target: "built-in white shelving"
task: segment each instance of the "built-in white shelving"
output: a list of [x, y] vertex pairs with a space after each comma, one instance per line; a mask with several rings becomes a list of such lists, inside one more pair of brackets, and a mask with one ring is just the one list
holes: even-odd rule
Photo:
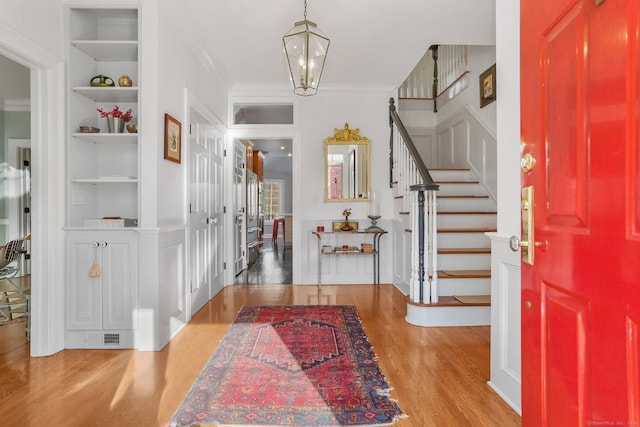
[[[140, 137], [139, 133], [109, 133], [106, 119], [96, 110], [112, 111], [116, 105], [123, 112], [132, 109], [132, 123], [139, 124], [140, 110], [139, 10], [136, 4], [126, 5], [121, 2], [112, 7], [106, 3], [87, 2], [66, 6], [67, 116], [67, 210], [65, 236], [66, 259], [65, 312], [65, 348], [135, 348], [135, 332], [138, 328], [138, 300], [139, 228], [109, 225], [97, 228], [103, 218], [122, 219], [139, 219]], [[130, 87], [119, 87], [118, 79], [125, 74], [134, 82]], [[101, 76], [108, 76], [114, 86], [91, 86], [100, 82]], [[81, 125], [98, 128], [97, 133], [81, 133]], [[137, 224], [137, 221], [123, 221], [122, 224]]]
[[[133, 133], [109, 133], [106, 121], [97, 110], [111, 111], [117, 106], [122, 111], [132, 110], [132, 123], [139, 124], [140, 110], [139, 12], [136, 6], [95, 7], [88, 3], [86, 7], [73, 5], [68, 9], [67, 56], [68, 108], [68, 145], [67, 156], [68, 202], [67, 227], [82, 227], [86, 220], [111, 216], [139, 219], [139, 184], [140, 154], [139, 134]], [[132, 81], [132, 86], [119, 86], [119, 77], [127, 75]], [[80, 126], [98, 127], [99, 133], [80, 133]], [[113, 86], [99, 86], [101, 76], [108, 77]]]

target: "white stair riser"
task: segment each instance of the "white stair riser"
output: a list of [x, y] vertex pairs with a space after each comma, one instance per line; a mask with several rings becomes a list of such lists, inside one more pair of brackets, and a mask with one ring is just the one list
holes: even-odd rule
[[436, 202], [437, 204], [437, 212], [469, 212], [467, 211], [495, 212], [496, 210], [495, 202], [489, 198], [450, 198], [438, 197]]
[[470, 170], [430, 170], [430, 174], [435, 182], [442, 181], [474, 181], [478, 179], [472, 174]]
[[450, 214], [440, 213], [437, 219], [439, 228], [495, 228], [497, 223], [497, 214]]
[[419, 326], [474, 326], [489, 325], [491, 315], [490, 306], [467, 306], [423, 307], [410, 304], [407, 304], [407, 315], [405, 319], [409, 323]]
[[490, 278], [447, 278], [445, 279], [439, 278], [438, 281], [439, 296], [482, 295], [490, 295], [491, 283]]
[[486, 195], [487, 193], [486, 189], [480, 184], [476, 183], [442, 183], [439, 184], [440, 188], [437, 194], [439, 195]]
[[439, 248], [481, 247], [490, 247], [490, 239], [483, 233], [476, 232], [470, 233], [460, 232], [462, 233], [438, 233], [437, 242]]
[[438, 270], [491, 270], [491, 258], [490, 254], [438, 254], [437, 259], [437, 266]]

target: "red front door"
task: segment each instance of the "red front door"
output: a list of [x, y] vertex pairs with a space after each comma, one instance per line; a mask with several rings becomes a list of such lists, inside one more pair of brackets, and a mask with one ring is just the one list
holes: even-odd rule
[[342, 177], [343, 165], [341, 162], [340, 164], [329, 165], [329, 199], [342, 199]]
[[640, 153], [639, 146], [640, 84], [639, 1], [633, 0], [521, 0], [521, 82], [522, 154], [531, 153], [537, 161], [531, 172], [522, 172], [522, 186], [533, 188], [532, 217], [535, 246], [533, 264], [522, 262], [522, 423], [524, 427], [564, 427], [597, 425], [640, 426]]

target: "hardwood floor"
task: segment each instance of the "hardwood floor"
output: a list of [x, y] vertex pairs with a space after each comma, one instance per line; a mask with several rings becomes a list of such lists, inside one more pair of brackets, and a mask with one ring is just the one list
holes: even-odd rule
[[165, 426], [195, 379], [225, 333], [240, 307], [244, 305], [299, 304], [355, 304], [389, 384], [394, 388], [391, 394], [408, 418], [397, 421], [396, 427], [465, 426], [507, 427], [520, 426], [520, 417], [485, 384], [489, 378], [489, 327], [437, 328], [421, 328], [405, 323], [406, 306], [403, 295], [390, 285], [301, 286], [297, 285], [233, 285], [225, 288], [194, 316], [193, 320], [160, 352], [149, 352], [110, 350], [66, 350], [46, 358], [28, 358], [28, 344], [0, 356], [0, 412], [3, 425], [38, 426]]
[[267, 284], [293, 284], [292, 265], [292, 245], [283, 243], [273, 245], [267, 242], [260, 250], [257, 258], [251, 265], [236, 277], [236, 284], [262, 285]]

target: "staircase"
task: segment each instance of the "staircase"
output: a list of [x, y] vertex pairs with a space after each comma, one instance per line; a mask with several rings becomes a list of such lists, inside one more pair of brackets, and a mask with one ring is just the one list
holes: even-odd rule
[[[496, 226], [496, 205], [469, 169], [430, 169], [431, 177], [440, 188], [437, 195], [437, 207], [436, 262], [437, 302], [423, 303], [407, 298], [407, 322], [421, 326], [465, 326], [490, 324], [490, 279], [491, 267], [490, 240], [484, 233], [494, 231]], [[410, 217], [403, 211], [401, 217]], [[407, 232], [414, 231], [407, 227]]]

